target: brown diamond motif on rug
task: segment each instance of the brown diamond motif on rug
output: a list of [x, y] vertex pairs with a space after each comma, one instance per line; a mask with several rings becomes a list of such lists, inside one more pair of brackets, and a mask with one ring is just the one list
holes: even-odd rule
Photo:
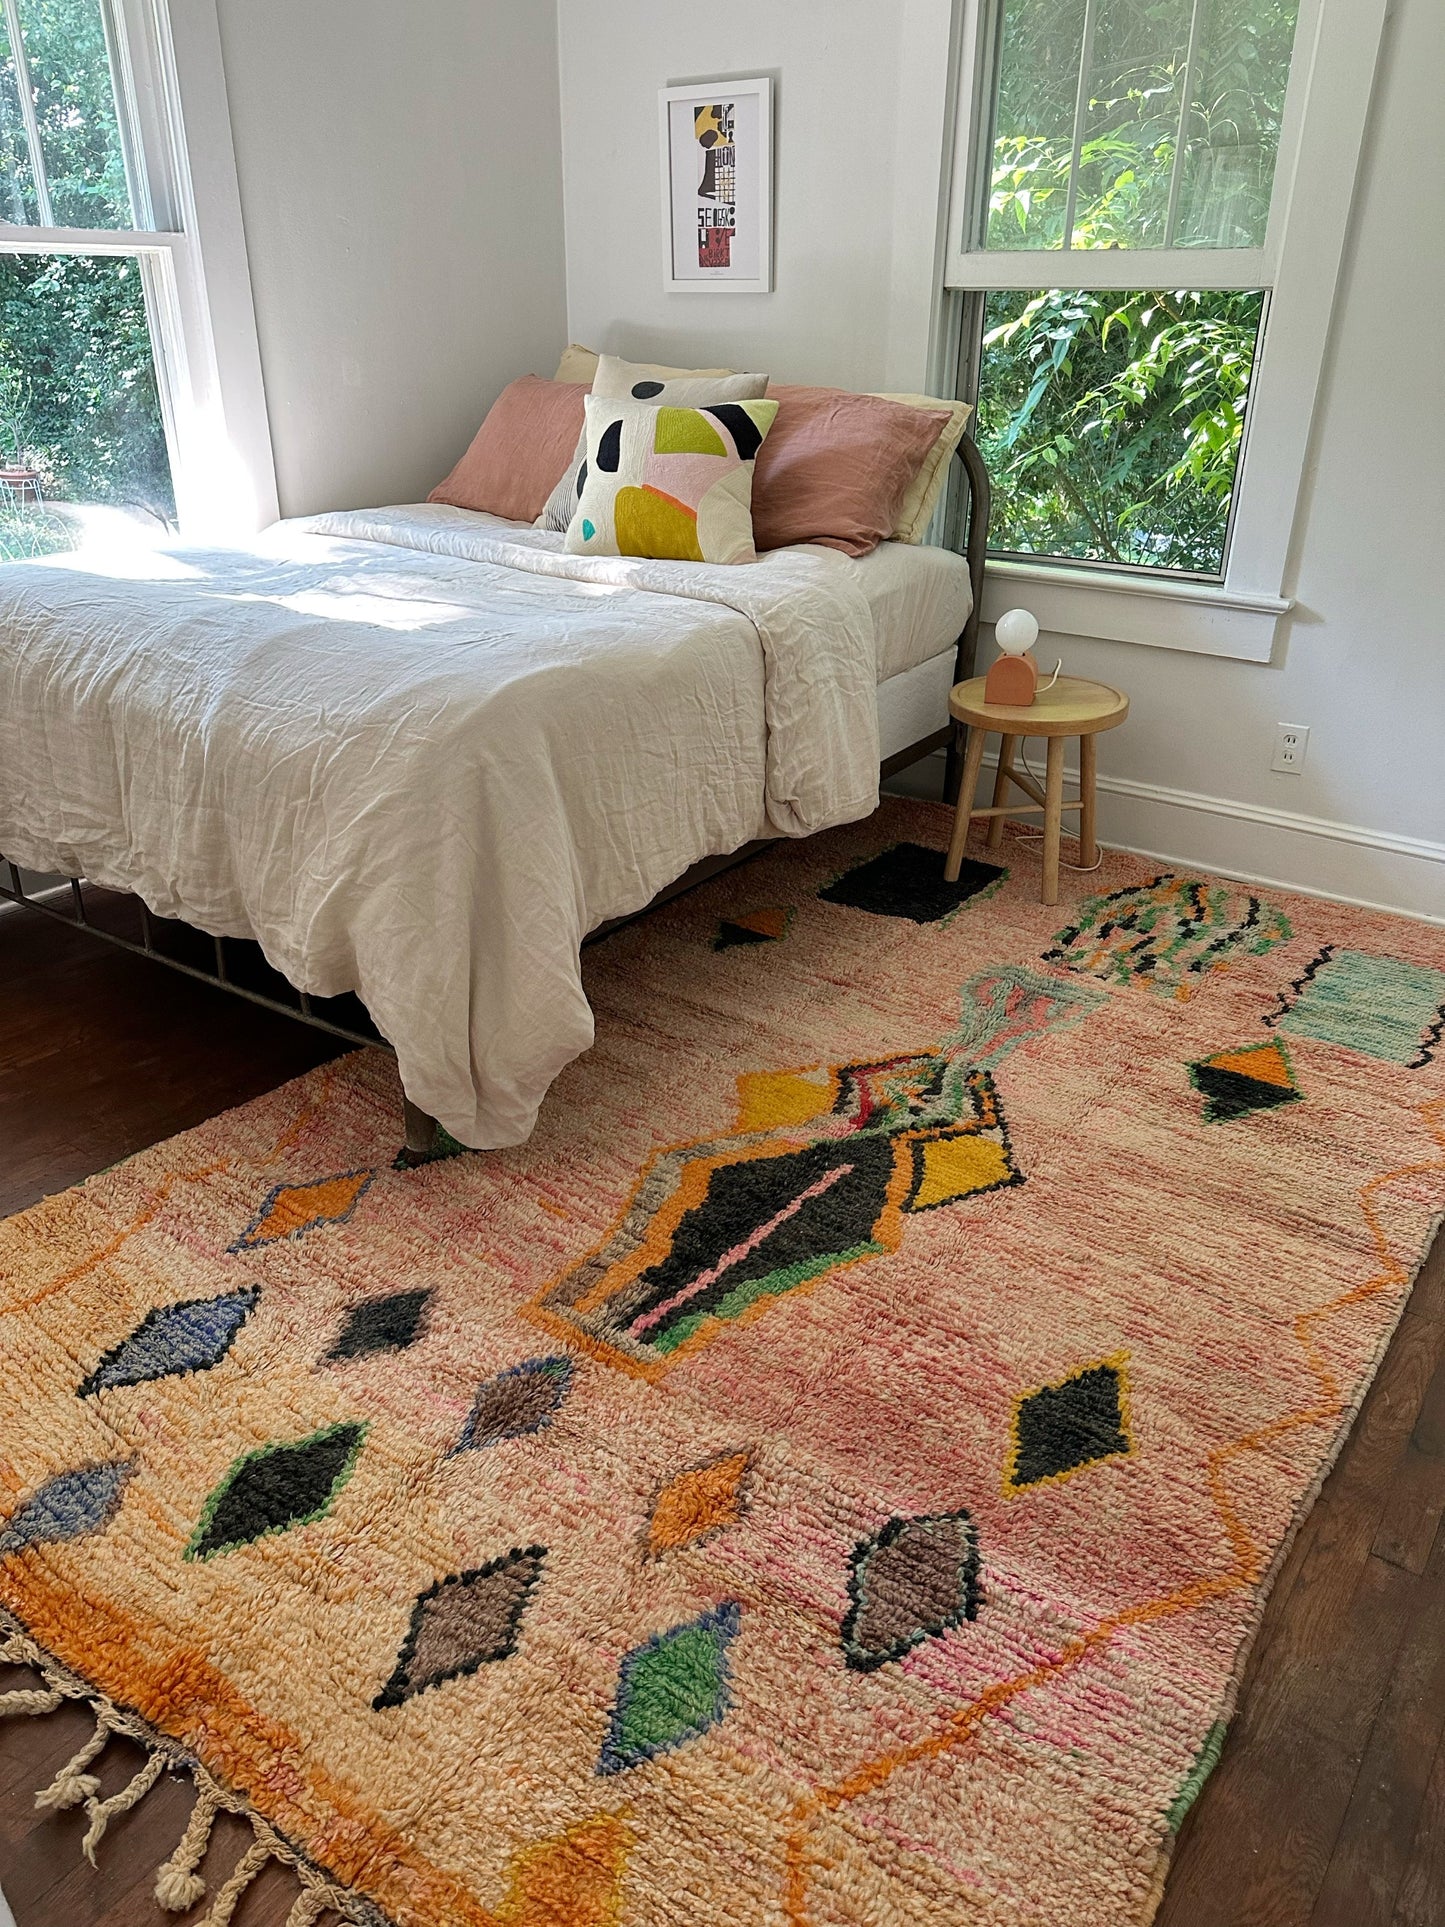
[[547, 1548], [535, 1545], [514, 1550], [482, 1567], [447, 1578], [420, 1595], [414, 1605], [409, 1628], [391, 1678], [373, 1702], [376, 1710], [398, 1705], [423, 1690], [510, 1656], [515, 1650], [517, 1636], [530, 1593], [540, 1578]]

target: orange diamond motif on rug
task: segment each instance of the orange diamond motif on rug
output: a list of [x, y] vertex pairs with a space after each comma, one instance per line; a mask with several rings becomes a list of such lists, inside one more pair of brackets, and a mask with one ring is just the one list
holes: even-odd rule
[[372, 1170], [360, 1170], [301, 1185], [279, 1185], [266, 1197], [256, 1217], [230, 1248], [233, 1252], [246, 1251], [287, 1238], [293, 1238], [318, 1227], [344, 1223], [376, 1175]]

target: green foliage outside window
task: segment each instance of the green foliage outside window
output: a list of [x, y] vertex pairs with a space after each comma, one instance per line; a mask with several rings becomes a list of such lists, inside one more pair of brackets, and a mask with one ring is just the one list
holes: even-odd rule
[[[1059, 250], [1059, 280], [1067, 280], [1066, 228], [1071, 249], [1131, 251], [1143, 282], [1153, 247], [1258, 248], [1265, 235], [1298, 0], [1211, 0], [1196, 12], [1191, 0], [1098, 0], [1085, 78], [1077, 171], [1073, 148], [1084, 45], [1084, 0], [1007, 0], [1002, 15], [985, 244], [992, 251]], [[1058, 290], [994, 293], [985, 300], [977, 435], [999, 485], [991, 541], [995, 549], [1214, 575], [1220, 574], [1264, 300], [1260, 291]], [[1187, 64], [1191, 25], [1197, 34], [1193, 80]]]
[[163, 521], [173, 521], [175, 510], [139, 266], [127, 257], [0, 255], [0, 458], [38, 470], [47, 500], [97, 503], [140, 509]]
[[[0, 496], [0, 558], [21, 558], [73, 547], [77, 523], [49, 504], [99, 504], [142, 512], [162, 522], [174, 521], [175, 507], [139, 262], [127, 256], [0, 254], [0, 462], [37, 473], [46, 504], [40, 508]], [[52, 225], [74, 229], [128, 229], [134, 218], [117, 120], [106, 34], [98, 0], [16, 0]], [[0, 14], [0, 219], [20, 227], [41, 225], [43, 210], [21, 107], [18, 64]]]
[[1259, 292], [1051, 292], [994, 294], [987, 299], [977, 437], [997, 484], [990, 544], [998, 551], [1045, 554], [1206, 574], [1220, 574], [1263, 297]]

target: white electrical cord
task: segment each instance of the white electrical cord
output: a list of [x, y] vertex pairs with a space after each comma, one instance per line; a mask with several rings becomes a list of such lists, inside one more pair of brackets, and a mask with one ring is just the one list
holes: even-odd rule
[[[1017, 749], [1018, 757], [1025, 771], [1040, 789], [1044, 788], [1044, 780], [1028, 764], [1026, 750], [1026, 738], [1019, 737]], [[1088, 874], [1099, 869], [1103, 861], [1103, 852], [1101, 848], [1095, 860], [1091, 865], [1069, 863], [1060, 857], [1060, 867], [1079, 874]], [[1044, 838], [1043, 827], [1036, 828], [1031, 825], [1019, 824], [1016, 831], [1022, 839], [1040, 841]], [[1057, 679], [1062, 664], [1061, 660], [1048, 687]]]

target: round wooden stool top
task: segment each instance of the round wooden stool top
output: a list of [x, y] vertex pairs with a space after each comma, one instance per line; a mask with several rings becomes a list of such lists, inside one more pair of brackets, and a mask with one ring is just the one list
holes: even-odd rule
[[1086, 736], [1121, 724], [1129, 713], [1129, 700], [1120, 690], [1091, 680], [1062, 676], [1048, 689], [1041, 688], [1032, 706], [992, 705], [984, 700], [985, 678], [981, 676], [954, 686], [949, 699], [950, 714], [956, 719], [983, 730], [1028, 737]]

